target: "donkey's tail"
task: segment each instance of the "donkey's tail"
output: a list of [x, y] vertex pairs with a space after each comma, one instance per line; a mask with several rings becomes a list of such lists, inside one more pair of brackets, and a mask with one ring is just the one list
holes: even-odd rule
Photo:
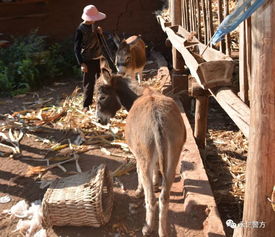
[[164, 176], [165, 172], [165, 168], [167, 168], [167, 163], [166, 165], [167, 159], [165, 159], [165, 157], [167, 154], [167, 144], [165, 141], [166, 139], [162, 129], [161, 126], [158, 125], [155, 134], [155, 142], [157, 153], [159, 165], [159, 168], [162, 176]]

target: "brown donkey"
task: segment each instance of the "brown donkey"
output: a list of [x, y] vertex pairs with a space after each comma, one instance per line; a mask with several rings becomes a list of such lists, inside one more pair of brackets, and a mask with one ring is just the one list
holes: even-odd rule
[[159, 236], [168, 236], [167, 221], [167, 216], [169, 204], [169, 198], [171, 186], [174, 180], [176, 167], [178, 163], [181, 151], [186, 138], [186, 133], [184, 124], [179, 110], [174, 100], [156, 92], [149, 88], [143, 88], [138, 86], [136, 81], [116, 75], [110, 75], [108, 71], [103, 68], [101, 76], [97, 82], [96, 89], [97, 117], [102, 124], [107, 124], [110, 118], [114, 116], [119, 109], [123, 106], [129, 111], [126, 121], [125, 135], [129, 147], [135, 157], [137, 162], [138, 182], [137, 195], [140, 195], [144, 189], [146, 208], [146, 223], [142, 230], [143, 235], [148, 235], [153, 231], [155, 219], [156, 207], [156, 200], [154, 192], [154, 184], [157, 184], [159, 171], [162, 177], [161, 192], [159, 198], [159, 228], [158, 230]]
[[136, 73], [138, 77], [138, 82], [140, 83], [142, 79], [142, 74], [146, 61], [146, 57], [145, 44], [141, 37], [135, 35], [121, 41], [118, 47], [116, 54], [115, 64], [117, 65], [118, 71], [119, 73], [123, 75], [132, 77], [132, 79], [135, 79]]

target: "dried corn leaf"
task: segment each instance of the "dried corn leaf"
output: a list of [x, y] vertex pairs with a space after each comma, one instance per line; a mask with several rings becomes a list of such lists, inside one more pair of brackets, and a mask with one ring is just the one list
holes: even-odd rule
[[63, 149], [69, 146], [67, 145], [69, 144], [65, 144], [59, 145], [61, 144], [57, 144], [52, 147], [50, 148], [54, 151], [58, 151]]
[[48, 168], [49, 167], [42, 166], [38, 166], [34, 167], [30, 166], [29, 165], [28, 170], [26, 174], [27, 176], [31, 176], [39, 174], [45, 172]]
[[119, 166], [116, 170], [112, 172], [112, 176], [117, 177], [127, 174], [128, 174], [132, 171], [136, 169], [136, 162], [133, 160], [131, 160]]

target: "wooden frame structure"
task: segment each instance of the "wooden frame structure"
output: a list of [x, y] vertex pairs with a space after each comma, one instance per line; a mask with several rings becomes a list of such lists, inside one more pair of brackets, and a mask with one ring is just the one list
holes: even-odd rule
[[[200, 148], [204, 148], [207, 124], [208, 102], [209, 93], [213, 96], [249, 140], [249, 153], [247, 162], [245, 199], [243, 217], [244, 223], [265, 222], [265, 228], [237, 228], [234, 233], [234, 237], [254, 237], [275, 236], [275, 214], [274, 210], [275, 198], [275, 125], [274, 121], [275, 115], [275, 63], [273, 57], [275, 50], [275, 11], [275, 1], [267, 0], [265, 4], [256, 11], [253, 16], [244, 22], [240, 28], [240, 44], [239, 55], [240, 65], [239, 69], [240, 81], [240, 91], [238, 96], [226, 85], [207, 88], [201, 86], [201, 81], [193, 75], [196, 81], [189, 83], [190, 94], [196, 98], [195, 127], [194, 135]], [[173, 49], [173, 65], [175, 70], [178, 64], [177, 60], [182, 60], [179, 55], [185, 60], [189, 60], [185, 53], [187, 48], [184, 44], [188, 37], [180, 35], [172, 29], [176, 26], [185, 28], [189, 33], [195, 31], [199, 40], [207, 45], [214, 32], [213, 14], [218, 18], [218, 24], [229, 12], [229, 0], [218, 0], [216, 11], [213, 10], [212, 0], [169, 0], [170, 12], [172, 21], [170, 25], [160, 16], [158, 20], [172, 45]], [[230, 37], [228, 34], [219, 47], [220, 51], [230, 55]], [[191, 62], [188, 66], [192, 74], [194, 66]], [[216, 56], [212, 55], [214, 62]]]

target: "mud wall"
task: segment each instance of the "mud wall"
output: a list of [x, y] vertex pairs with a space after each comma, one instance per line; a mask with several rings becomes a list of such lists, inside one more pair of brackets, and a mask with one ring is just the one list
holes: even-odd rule
[[82, 10], [85, 5], [92, 4], [96, 5], [99, 10], [107, 14], [107, 18], [99, 23], [105, 31], [113, 32], [116, 31], [120, 33], [131, 34], [141, 34], [146, 41], [153, 42], [157, 47], [163, 44], [165, 36], [157, 22], [154, 13], [155, 10], [160, 9], [163, 4], [161, 0], [95, 0], [91, 1], [83, 0], [79, 1], [73, 0], [49, 0], [47, 4], [43, 3], [22, 4], [18, 5], [17, 4], [9, 5], [0, 4], [0, 33], [17, 35], [29, 33], [32, 29], [38, 28], [40, 34], [48, 35], [52, 38], [57, 40], [66, 38], [73, 35], [76, 28], [81, 21]]

